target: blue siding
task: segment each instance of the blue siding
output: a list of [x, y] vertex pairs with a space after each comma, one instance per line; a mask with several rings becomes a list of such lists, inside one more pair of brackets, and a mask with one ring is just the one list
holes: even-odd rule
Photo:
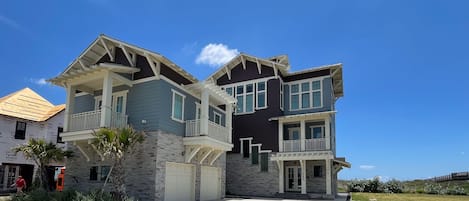
[[[129, 89], [127, 96], [127, 100], [126, 111], [128, 115], [128, 123], [133, 127], [138, 130], [148, 131], [157, 129], [159, 123], [158, 119], [160, 115], [157, 107], [154, 106], [160, 104], [159, 93], [158, 94], [160, 81], [151, 81], [147, 82], [138, 84], [134, 84], [132, 88]], [[142, 120], [146, 120], [146, 124], [142, 124]]]
[[[117, 87], [112, 91], [116, 92], [124, 89], [128, 89], [126, 108], [126, 112], [128, 116], [128, 123], [137, 130], [149, 131], [160, 130], [182, 136], [185, 134], [185, 124], [174, 120], [171, 118], [172, 108], [172, 90], [174, 90], [184, 95], [185, 95], [184, 104], [184, 121], [195, 119], [196, 111], [196, 102], [200, 104], [200, 100], [178, 88], [163, 80], [154, 80], [152, 81], [136, 84], [134, 84], [132, 88], [124, 87]], [[75, 103], [75, 113], [90, 111], [94, 110], [95, 100], [93, 95], [85, 95], [76, 98]], [[214, 119], [213, 111], [216, 111], [222, 115], [222, 125], [225, 125], [225, 115], [220, 109], [216, 109], [211, 106], [209, 108], [209, 117], [212, 122]], [[101, 91], [96, 91], [94, 95], [101, 95]], [[142, 123], [142, 119], [146, 121], [146, 123]]]
[[303, 109], [292, 111], [290, 109], [290, 98], [289, 87], [286, 86], [284, 89], [285, 97], [284, 104], [285, 102], [284, 109], [284, 114], [287, 115], [301, 114], [318, 112], [331, 111], [333, 107], [334, 100], [333, 99], [332, 83], [332, 79], [328, 77], [329, 78], [324, 78], [322, 82], [322, 93], [323, 100], [322, 98], [323, 107], [319, 108], [309, 109]]
[[199, 100], [170, 84], [164, 81], [160, 80], [157, 94], [159, 98], [158, 97], [159, 102], [154, 106], [158, 111], [158, 119], [159, 117], [158, 129], [164, 131], [172, 133], [180, 136], [184, 136], [185, 132], [185, 123], [183, 123], [176, 121], [171, 118], [172, 106], [172, 89], [186, 96], [184, 100], [184, 120], [190, 120], [195, 119], [195, 109], [196, 107], [195, 102]]
[[79, 96], [75, 98], [75, 102], [73, 110], [73, 113], [80, 113], [94, 110], [94, 96], [88, 94], [86, 95]]
[[225, 115], [224, 111], [223, 111], [220, 109], [219, 108], [215, 109], [214, 107], [210, 106], [209, 109], [209, 120], [213, 122], [214, 122], [214, 111], [220, 114], [221, 116], [221, 125], [225, 126]]

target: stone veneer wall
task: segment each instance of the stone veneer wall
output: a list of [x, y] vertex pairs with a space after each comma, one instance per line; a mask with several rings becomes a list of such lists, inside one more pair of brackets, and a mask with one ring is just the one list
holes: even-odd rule
[[251, 158], [243, 158], [242, 154], [236, 153], [227, 153], [226, 184], [226, 189], [227, 194], [240, 195], [267, 196], [274, 196], [278, 191], [278, 168], [275, 162], [270, 160], [270, 153], [269, 156], [269, 161], [268, 172], [261, 172], [260, 167], [260, 160], [258, 165], [251, 165]]
[[[128, 156], [125, 162], [126, 168], [126, 181], [127, 193], [140, 201], [151, 201], [164, 200], [164, 191], [166, 162], [171, 162], [184, 163], [185, 158], [184, 153], [183, 137], [159, 131], [154, 132], [148, 132], [142, 145], [138, 146], [131, 156]], [[81, 147], [90, 155], [90, 160], [88, 163], [77, 147], [69, 143], [69, 150], [75, 151], [74, 157], [66, 161], [65, 187], [70, 188], [84, 192], [102, 188], [103, 181], [89, 181], [90, 167], [95, 166], [110, 165], [110, 161], [102, 161], [91, 147], [84, 142]], [[224, 198], [225, 186], [225, 180], [226, 154], [222, 154], [216, 161], [213, 166], [221, 168], [221, 194]], [[196, 165], [196, 180], [195, 197], [197, 201], [200, 196], [200, 180], [201, 164], [193, 162], [192, 164]], [[106, 189], [111, 191], [112, 183], [109, 183]], [[201, 165], [209, 166], [207, 162]]]

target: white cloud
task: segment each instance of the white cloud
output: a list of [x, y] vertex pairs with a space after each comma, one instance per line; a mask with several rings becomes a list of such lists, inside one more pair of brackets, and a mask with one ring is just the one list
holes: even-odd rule
[[30, 82], [41, 86], [48, 84], [45, 78], [40, 78], [38, 79], [32, 78], [31, 77]]
[[363, 170], [371, 170], [375, 169], [376, 166], [372, 165], [360, 165], [359, 168]]
[[235, 57], [240, 53], [237, 49], [229, 49], [227, 45], [210, 43], [204, 47], [196, 59], [195, 63], [200, 64], [207, 64], [212, 67], [218, 67], [226, 63]]

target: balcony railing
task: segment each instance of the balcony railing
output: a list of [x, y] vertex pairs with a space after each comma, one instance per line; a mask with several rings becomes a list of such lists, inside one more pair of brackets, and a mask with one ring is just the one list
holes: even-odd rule
[[[74, 114], [70, 116], [70, 123], [68, 131], [79, 131], [83, 130], [96, 129], [102, 127], [100, 126], [101, 116], [101, 111], [99, 110], [94, 110], [96, 111], [91, 111], [80, 113]], [[127, 115], [119, 113], [113, 112], [111, 112], [111, 128], [118, 128], [125, 127], [127, 124]]]
[[[294, 140], [284, 140], [283, 143], [283, 151], [286, 152], [292, 152], [309, 151], [313, 151], [326, 150], [326, 143], [325, 138], [316, 138], [318, 139], [314, 139]], [[304, 143], [304, 150], [301, 150], [301, 144]]]
[[[208, 121], [208, 135], [210, 137], [223, 142], [228, 142], [228, 129], [225, 127], [215, 123], [211, 121]], [[191, 137], [207, 135], [207, 134], [202, 134], [200, 130], [200, 120], [187, 120], [186, 123], [186, 129], [185, 136], [187, 137]]]

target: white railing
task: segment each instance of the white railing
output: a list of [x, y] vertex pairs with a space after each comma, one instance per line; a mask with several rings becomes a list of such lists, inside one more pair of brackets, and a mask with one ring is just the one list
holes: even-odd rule
[[323, 150], [327, 149], [326, 148], [325, 144], [326, 146], [325, 138], [319, 138], [315, 139], [305, 139], [305, 150], [310, 151], [314, 151]]
[[[68, 131], [76, 131], [92, 129], [100, 128], [101, 115], [101, 111], [100, 110], [96, 110], [94, 111], [90, 111], [81, 113], [73, 114], [70, 117], [70, 123]], [[119, 128], [123, 127], [127, 125], [127, 115], [119, 113], [113, 112], [111, 112], [111, 127], [114, 128]]]
[[100, 126], [101, 113], [100, 109], [95, 111], [90, 111], [81, 113], [73, 114], [70, 117], [69, 131], [77, 131], [91, 129], [99, 128]]
[[284, 151], [287, 152], [297, 152], [301, 150], [301, 140], [284, 140], [283, 143], [284, 147]]
[[[283, 143], [283, 151], [286, 152], [290, 152], [309, 151], [315, 151], [326, 150], [326, 143], [325, 138], [319, 138], [318, 139], [314, 139], [294, 140], [284, 140]], [[304, 150], [302, 150], [302, 143], [304, 143]]]
[[186, 137], [192, 137], [196, 136], [207, 135], [212, 138], [216, 139], [223, 142], [228, 142], [228, 129], [225, 127], [215, 123], [211, 121], [208, 121], [208, 134], [202, 134], [200, 130], [200, 120], [187, 120], [186, 123]]

